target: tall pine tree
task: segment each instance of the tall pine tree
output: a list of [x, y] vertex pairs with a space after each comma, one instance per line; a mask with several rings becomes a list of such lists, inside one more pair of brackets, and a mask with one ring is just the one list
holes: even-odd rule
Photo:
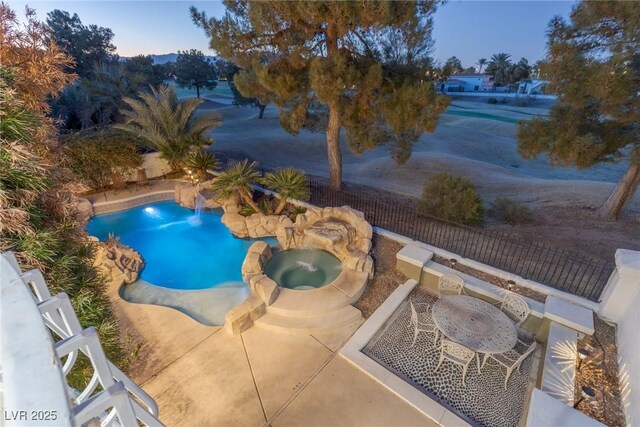
[[615, 189], [596, 213], [602, 219], [616, 219], [633, 196], [640, 182], [640, 2], [597, 1], [583, 1], [573, 8], [569, 22], [555, 17], [550, 24], [548, 34], [548, 56], [541, 66], [541, 75], [550, 80], [549, 90], [559, 96], [547, 119], [537, 119], [521, 124], [518, 136], [520, 153], [530, 158], [547, 151], [552, 162], [584, 168], [602, 162], [626, 160], [630, 166]]
[[[413, 145], [424, 131], [433, 132], [440, 113], [447, 107], [447, 98], [436, 93], [434, 85], [425, 77], [430, 65], [432, 16], [438, 1], [387, 1], [371, 2], [349, 1], [245, 1], [225, 1], [226, 13], [222, 19], [210, 18], [192, 7], [193, 22], [204, 28], [211, 39], [211, 46], [220, 56], [254, 72], [259, 85], [273, 92], [283, 128], [294, 134], [304, 127], [324, 128], [326, 135], [331, 185], [335, 189], [341, 188], [342, 172], [342, 155], [340, 145], [340, 130], [344, 129], [348, 146], [356, 153], [387, 143], [394, 158], [399, 162], [407, 161]], [[313, 116], [319, 111], [325, 112], [320, 119]], [[319, 102], [324, 108], [313, 108]]]

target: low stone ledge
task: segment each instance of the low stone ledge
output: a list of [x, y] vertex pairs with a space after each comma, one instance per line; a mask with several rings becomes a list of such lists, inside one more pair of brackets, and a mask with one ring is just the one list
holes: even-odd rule
[[133, 196], [133, 197], [121, 200], [105, 202], [97, 202], [93, 203], [93, 209], [95, 215], [111, 213], [133, 208], [155, 202], [174, 200], [174, 190], [163, 190], [157, 192], [141, 195]]
[[229, 230], [234, 235], [241, 238], [245, 238], [249, 236], [246, 224], [245, 217], [239, 214], [227, 212], [222, 216], [221, 221]]
[[237, 237], [244, 238], [257, 238], [277, 236], [279, 234], [283, 234], [283, 230], [293, 226], [291, 219], [284, 215], [266, 215], [255, 213], [247, 217], [229, 211], [225, 209], [225, 213], [221, 220], [226, 227]]
[[225, 316], [225, 323], [224, 327], [230, 334], [235, 335], [244, 332], [252, 326], [254, 321], [262, 316], [266, 313], [266, 307], [264, 302], [257, 296], [252, 294], [247, 299], [237, 306], [228, 311]]
[[78, 198], [76, 206], [76, 216], [79, 220], [83, 222], [87, 221], [94, 216], [94, 210], [93, 205], [88, 199], [84, 198]]
[[551, 295], [546, 298], [544, 317], [574, 330], [583, 335], [593, 335], [595, 330], [592, 310], [576, 305], [568, 301], [558, 297]]
[[527, 427], [555, 426], [574, 427], [605, 427], [605, 425], [596, 420], [589, 417], [575, 409], [555, 399], [543, 391], [538, 389], [534, 389], [531, 396], [526, 423]]
[[145, 264], [140, 254], [136, 251], [129, 247], [119, 243], [112, 245], [100, 243], [95, 254], [94, 260], [94, 264], [109, 281], [116, 280], [121, 280], [126, 284], [134, 283], [138, 278]]
[[247, 253], [243, 262], [241, 269], [243, 281], [249, 284], [252, 277], [258, 275], [263, 274], [263, 262], [259, 253]]
[[254, 291], [259, 296], [266, 306], [270, 306], [275, 301], [279, 294], [279, 287], [277, 283], [265, 275], [261, 279], [256, 281]]
[[572, 406], [574, 402], [575, 372], [576, 368], [575, 363], [577, 351], [577, 332], [558, 323], [552, 322], [549, 331], [544, 358], [544, 363], [541, 382], [541, 388], [544, 392], [567, 405]]

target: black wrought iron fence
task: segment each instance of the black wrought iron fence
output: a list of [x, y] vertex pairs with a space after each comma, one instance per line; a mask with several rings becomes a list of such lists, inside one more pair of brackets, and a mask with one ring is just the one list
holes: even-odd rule
[[[372, 188], [371, 192], [347, 190], [335, 191], [323, 179], [311, 178], [311, 203], [320, 207], [348, 205], [363, 212], [371, 224], [410, 238], [435, 246], [471, 259], [566, 292], [586, 298], [593, 301], [599, 301], [602, 292], [615, 267], [613, 263], [559, 248], [549, 244], [528, 241], [519, 236], [503, 232], [471, 227], [419, 214], [415, 208], [381, 200], [375, 195], [376, 190]], [[260, 168], [264, 175], [270, 168]]]

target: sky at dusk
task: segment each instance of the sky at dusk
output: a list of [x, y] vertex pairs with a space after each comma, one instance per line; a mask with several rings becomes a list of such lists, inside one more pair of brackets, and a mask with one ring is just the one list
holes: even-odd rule
[[[568, 16], [574, 1], [512, 1], [450, 0], [436, 12], [434, 19], [435, 59], [443, 63], [449, 56], [457, 56], [465, 67], [474, 65], [479, 57], [489, 58], [493, 53], [504, 52], [511, 54], [515, 61], [524, 56], [531, 64], [545, 55], [545, 31], [549, 20], [555, 15]], [[19, 13], [27, 4], [38, 12], [38, 16], [44, 20], [47, 12], [57, 8], [72, 13], [77, 13], [85, 25], [94, 24], [112, 29], [117, 52], [122, 56], [133, 56], [139, 54], [160, 54], [195, 48], [209, 54], [215, 54], [209, 49], [208, 41], [203, 32], [192, 23], [189, 14], [189, 6], [194, 5], [214, 16], [221, 16], [224, 11], [223, 5], [216, 1], [199, 2], [183, 1], [10, 1], [9, 4]]]

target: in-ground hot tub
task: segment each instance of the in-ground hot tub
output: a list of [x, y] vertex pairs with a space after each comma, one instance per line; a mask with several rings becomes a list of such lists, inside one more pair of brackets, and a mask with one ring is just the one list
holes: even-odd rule
[[282, 287], [297, 290], [303, 290], [319, 288], [324, 286], [332, 282], [338, 277], [342, 270], [342, 265], [340, 260], [332, 254], [326, 251], [319, 249], [290, 249], [275, 254], [266, 264], [264, 268], [264, 273]]

